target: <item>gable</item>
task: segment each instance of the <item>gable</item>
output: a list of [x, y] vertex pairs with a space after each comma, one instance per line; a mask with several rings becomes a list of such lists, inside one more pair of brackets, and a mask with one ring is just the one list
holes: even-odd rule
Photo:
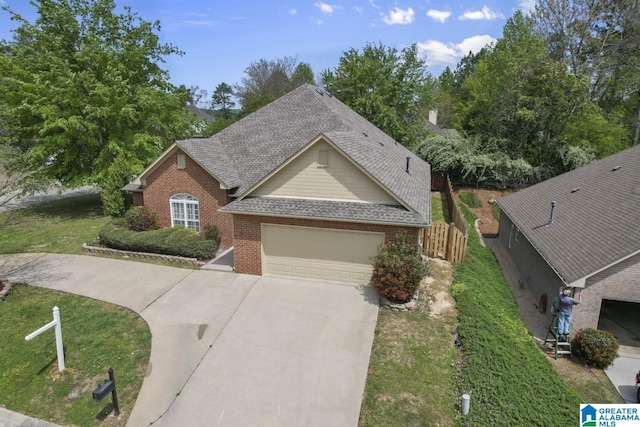
[[[324, 139], [320, 138], [251, 192], [248, 196], [253, 196], [327, 200], [364, 202], [381, 204], [396, 205], [400, 203]], [[326, 160], [328, 164], [324, 165], [318, 163]]]

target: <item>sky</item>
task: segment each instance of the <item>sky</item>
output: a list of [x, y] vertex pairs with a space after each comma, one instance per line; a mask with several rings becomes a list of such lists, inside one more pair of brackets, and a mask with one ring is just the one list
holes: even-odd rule
[[[368, 43], [392, 46], [401, 49], [416, 43], [420, 54], [425, 60], [432, 75], [438, 76], [447, 65], [454, 69], [459, 60], [470, 51], [476, 52], [485, 45], [500, 37], [506, 20], [517, 10], [531, 11], [536, 0], [488, 0], [482, 1], [456, 0], [214, 0], [116, 0], [118, 11], [127, 5], [145, 21], [161, 21], [160, 42], [173, 44], [184, 52], [183, 56], [174, 55], [166, 58], [162, 68], [168, 71], [172, 84], [189, 86], [196, 85], [209, 91], [209, 96], [218, 84], [224, 82], [232, 85], [241, 81], [248, 64], [261, 58], [270, 59], [293, 56], [300, 62], [309, 63], [317, 77], [322, 70], [335, 68], [344, 52], [352, 48], [360, 50]], [[33, 23], [37, 16], [35, 8], [26, 0], [0, 0], [0, 5], [7, 6]], [[11, 29], [16, 27], [6, 11], [0, 10], [0, 39], [12, 39]]]

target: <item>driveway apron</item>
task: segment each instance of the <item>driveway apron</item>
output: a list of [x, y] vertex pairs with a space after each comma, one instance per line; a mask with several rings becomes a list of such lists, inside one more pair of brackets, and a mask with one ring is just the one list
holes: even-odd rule
[[262, 277], [245, 299], [174, 404], [158, 422], [159, 426], [191, 425], [196, 426], [357, 426], [378, 310], [376, 294], [371, 287], [324, 283], [269, 277]]
[[152, 337], [151, 357], [143, 385], [127, 425], [192, 426], [224, 425], [228, 426], [357, 425], [378, 309], [376, 294], [370, 287], [246, 275], [212, 271], [199, 271], [87, 256], [38, 254], [25, 256], [0, 256], [0, 275], [7, 275], [10, 280], [82, 295], [128, 307], [140, 314], [150, 326]]

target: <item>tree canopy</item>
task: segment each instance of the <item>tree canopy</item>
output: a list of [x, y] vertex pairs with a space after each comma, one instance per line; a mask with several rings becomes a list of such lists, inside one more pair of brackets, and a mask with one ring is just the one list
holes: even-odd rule
[[115, 13], [115, 0], [42, 0], [34, 4], [38, 10], [38, 18], [32, 23], [7, 8], [3, 7], [19, 25], [12, 40], [0, 43], [0, 126], [3, 130], [3, 142], [20, 153], [20, 162], [30, 174], [44, 180], [55, 180], [65, 186], [76, 186], [91, 183], [104, 184], [115, 163], [122, 181], [141, 170], [175, 139], [186, 136], [191, 130], [192, 117], [186, 110], [187, 92], [170, 85], [167, 73], [160, 65], [166, 55], [182, 54], [175, 46], [159, 43], [160, 22], [146, 22], [128, 8], [122, 13]]
[[425, 118], [433, 102], [433, 79], [428, 72], [424, 59], [420, 58], [415, 44], [399, 51], [395, 48], [382, 45], [367, 44], [361, 51], [354, 49], [344, 52], [339, 61], [339, 65], [333, 70], [324, 70], [321, 74], [322, 82], [326, 89], [334, 94], [344, 103], [404, 145], [411, 147], [426, 135]]
[[231, 116], [231, 109], [235, 106], [235, 102], [232, 100], [233, 92], [233, 88], [228, 84], [223, 82], [217, 85], [214, 92], [213, 92], [211, 105], [213, 109], [217, 109], [221, 116], [224, 120], [228, 120]]
[[304, 63], [298, 63], [297, 58], [293, 56], [284, 56], [286, 57], [269, 60], [263, 58], [253, 62], [245, 69], [245, 76], [235, 86], [235, 94], [239, 100], [241, 107], [241, 114], [246, 115], [253, 112], [284, 95], [292, 90], [305, 83], [316, 84], [310, 64]]

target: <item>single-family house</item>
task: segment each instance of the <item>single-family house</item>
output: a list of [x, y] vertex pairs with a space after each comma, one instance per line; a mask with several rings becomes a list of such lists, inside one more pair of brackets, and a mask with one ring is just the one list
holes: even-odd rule
[[134, 204], [146, 206], [155, 211], [161, 226], [183, 226], [200, 230], [207, 224], [216, 225], [221, 231], [223, 248], [233, 247], [235, 271], [240, 273], [281, 275], [353, 282], [368, 282], [371, 274], [370, 257], [376, 253], [378, 244], [392, 240], [397, 232], [403, 230], [418, 243], [420, 229], [430, 225], [430, 166], [329, 93], [312, 85], [305, 84], [209, 138], [176, 141], [124, 189], [133, 192]]
[[523, 280], [538, 300], [541, 310], [551, 317], [554, 299], [561, 286], [576, 287], [576, 295], [581, 294], [582, 303], [573, 308], [572, 329], [597, 328], [602, 304], [608, 300], [636, 303], [640, 313], [640, 146], [636, 146], [590, 164], [555, 177], [498, 200], [501, 211], [498, 239], [521, 273]]

